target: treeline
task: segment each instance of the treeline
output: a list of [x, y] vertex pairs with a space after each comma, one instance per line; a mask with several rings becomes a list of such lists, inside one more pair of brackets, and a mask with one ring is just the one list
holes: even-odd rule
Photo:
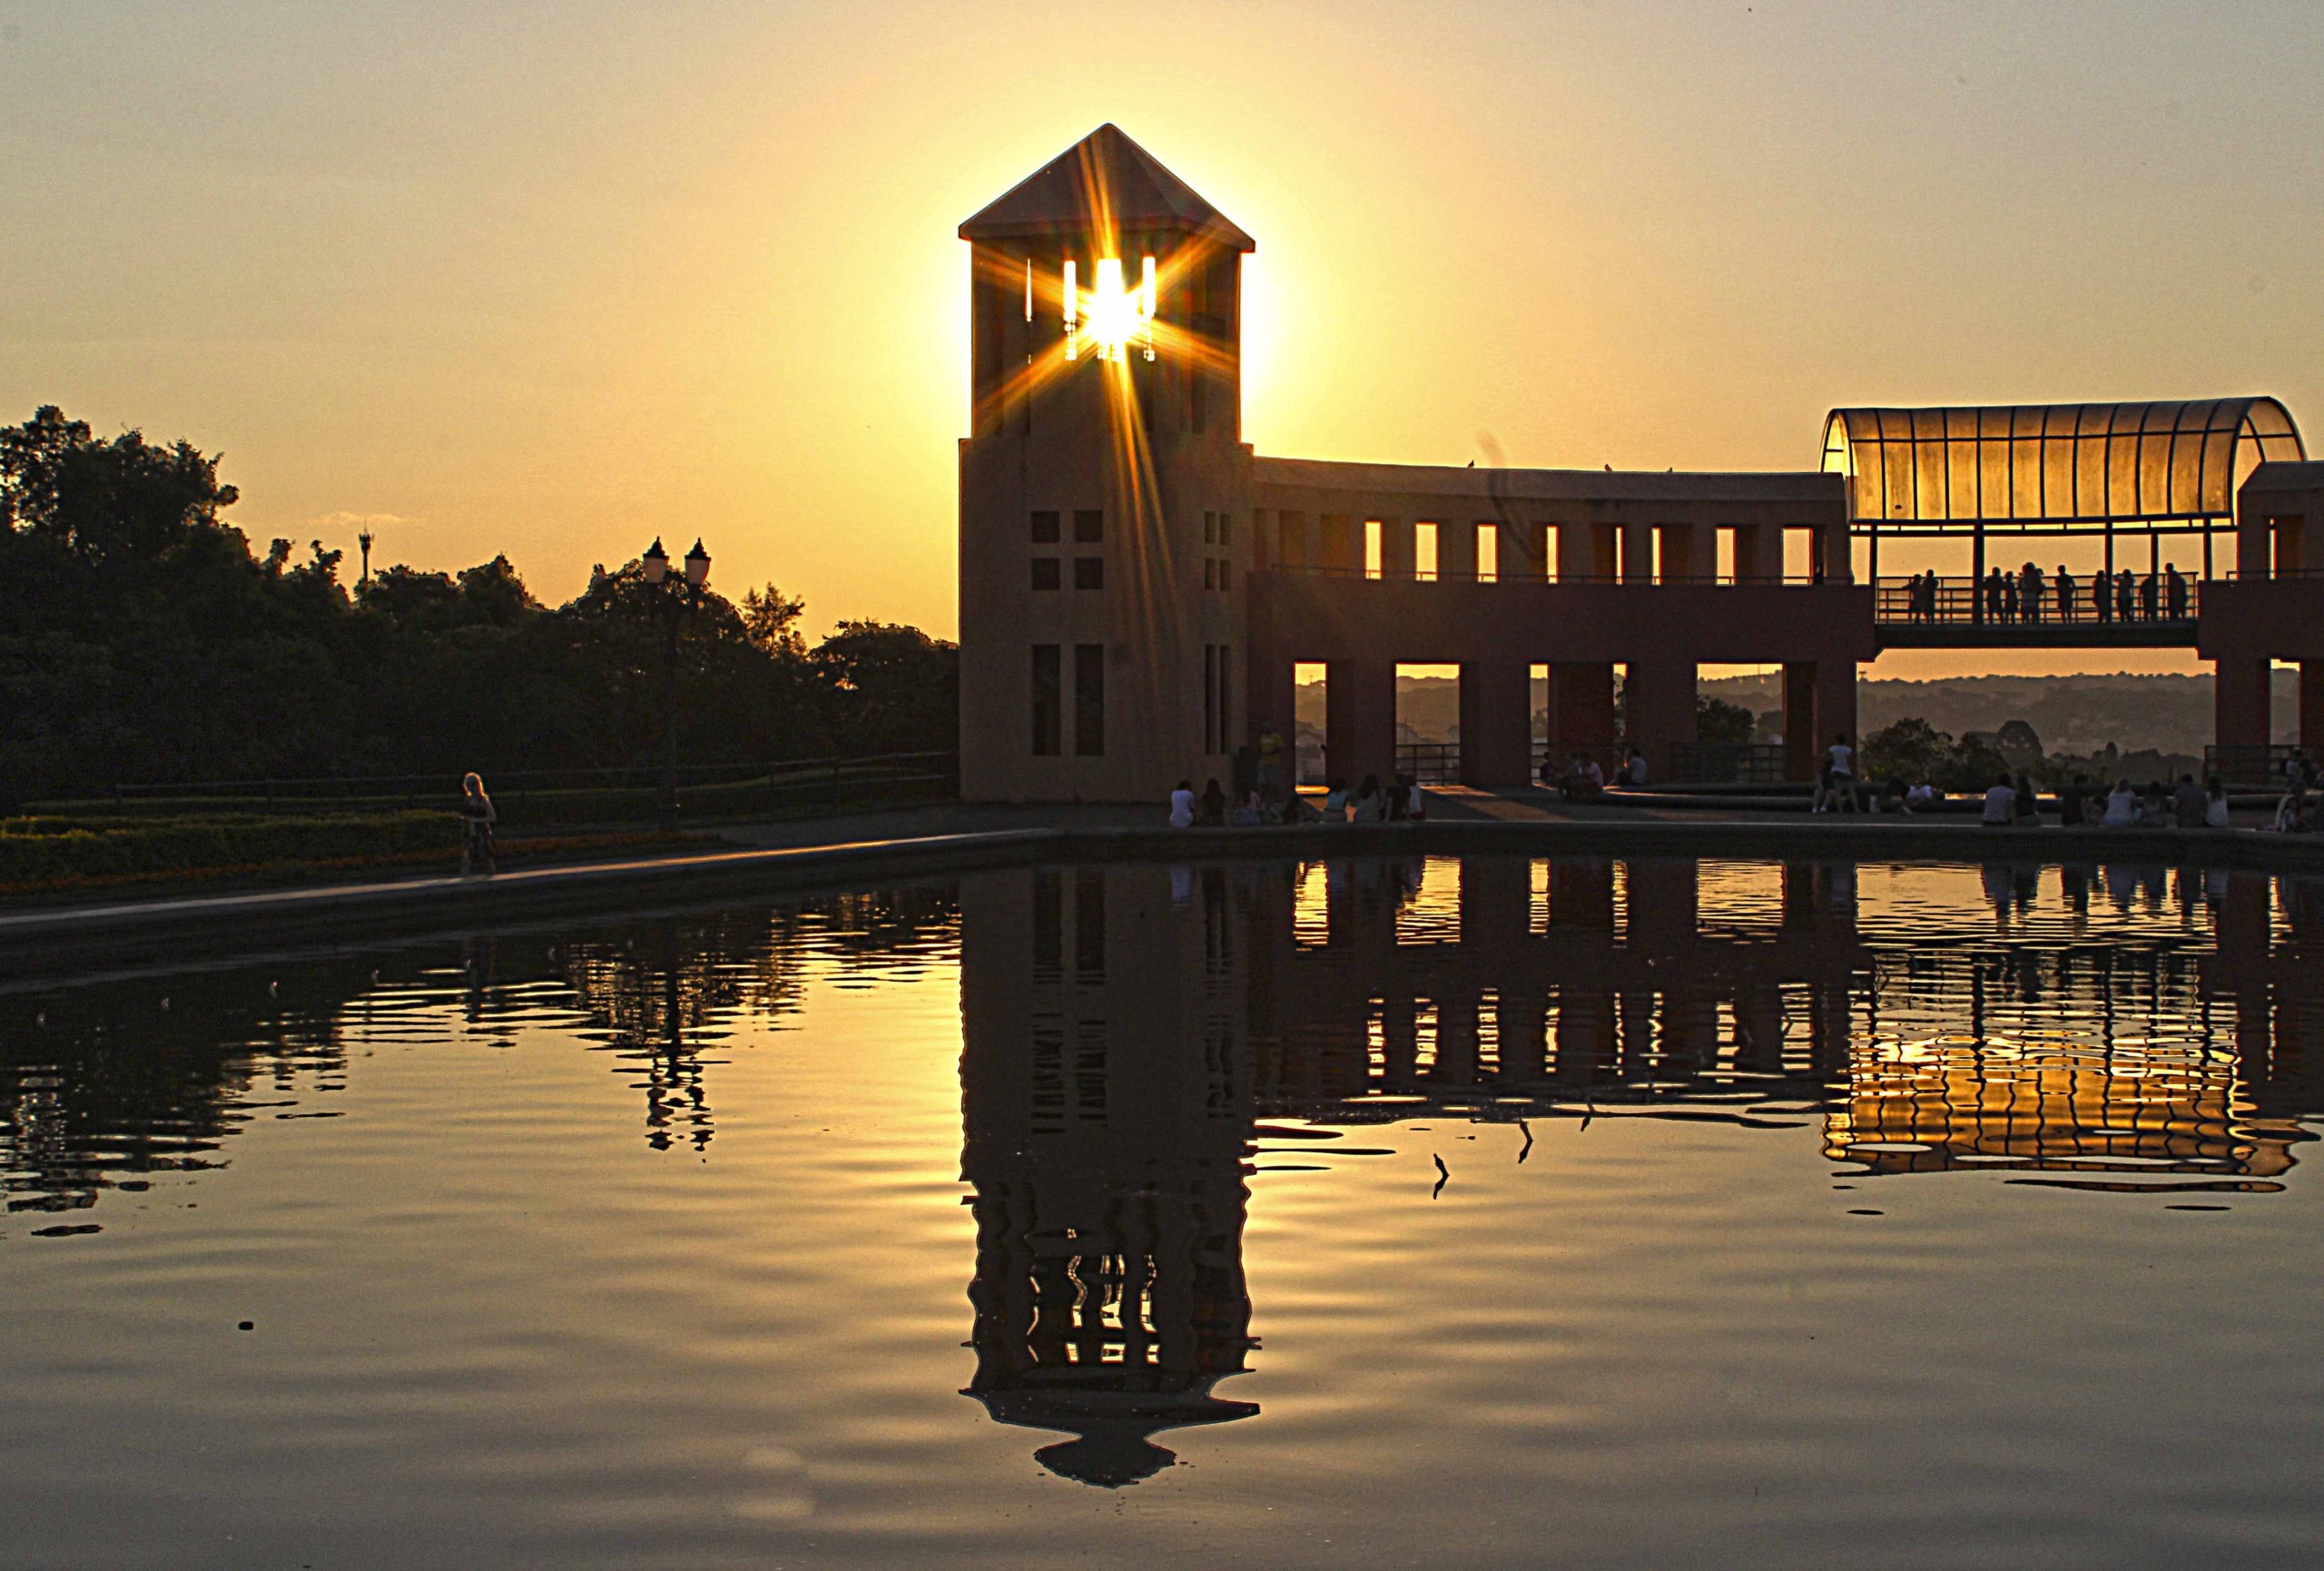
[[[660, 758], [665, 634], [638, 563], [596, 574], [583, 595], [558, 608], [542, 606], [503, 556], [454, 575], [390, 566], [350, 587], [340, 552], [277, 538], [260, 554], [223, 516], [238, 494], [218, 478], [216, 459], [182, 441], [159, 446], [134, 431], [106, 440], [48, 406], [22, 425], [0, 430], [0, 796], [13, 802], [101, 793], [118, 782], [194, 781], [644, 765]], [[690, 763], [732, 763], [950, 748], [956, 742], [957, 648], [910, 627], [855, 620], [811, 647], [799, 631], [803, 605], [766, 585], [734, 602], [714, 592], [682, 624], [677, 710], [682, 755]]]

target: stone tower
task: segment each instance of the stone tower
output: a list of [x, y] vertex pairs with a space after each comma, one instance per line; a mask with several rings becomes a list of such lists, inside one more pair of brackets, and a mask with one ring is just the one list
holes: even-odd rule
[[1245, 739], [1241, 567], [1247, 562], [1251, 451], [1240, 440], [1239, 262], [1256, 242], [1115, 126], [1105, 124], [960, 226], [971, 249], [972, 433], [961, 443], [959, 540], [961, 795], [970, 801], [1160, 801], [1178, 778], [1228, 777], [1230, 756]]

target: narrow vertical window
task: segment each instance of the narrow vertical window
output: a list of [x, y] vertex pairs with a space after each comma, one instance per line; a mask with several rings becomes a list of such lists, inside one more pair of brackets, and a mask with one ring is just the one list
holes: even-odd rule
[[1075, 753], [1082, 756], [1100, 756], [1105, 753], [1105, 647], [1098, 644], [1075, 645]]
[[1380, 520], [1366, 520], [1364, 527], [1364, 577], [1376, 579], [1383, 577], [1384, 549], [1384, 527]]
[[1203, 515], [1203, 540], [1206, 545], [1215, 544], [1216, 539], [1217, 515], [1212, 511], [1205, 511]]
[[1475, 526], [1476, 542], [1476, 578], [1479, 582], [1489, 583], [1499, 581], [1498, 560], [1499, 528], [1492, 524], [1480, 523]]
[[1414, 576], [1419, 581], [1433, 582], [1438, 578], [1438, 526], [1433, 522], [1419, 522], [1414, 525]]
[[1204, 731], [1203, 752], [1207, 756], [1220, 752], [1217, 744], [1220, 729], [1217, 708], [1219, 657], [1219, 647], [1206, 644], [1204, 647], [1205, 670], [1204, 677]]
[[1061, 753], [1062, 688], [1061, 646], [1053, 643], [1031, 646], [1031, 752], [1036, 756], [1056, 756]]
[[1232, 719], [1231, 645], [1221, 645], [1216, 647], [1216, 692], [1215, 705], [1217, 726], [1216, 753], [1223, 756], [1231, 752]]
[[1231, 513], [1223, 511], [1217, 514], [1217, 543], [1222, 547], [1231, 546]]

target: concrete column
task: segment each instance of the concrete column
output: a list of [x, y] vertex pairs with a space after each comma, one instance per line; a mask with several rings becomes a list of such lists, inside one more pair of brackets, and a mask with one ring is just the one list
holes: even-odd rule
[[1813, 780], [1817, 776], [1820, 749], [1817, 740], [1815, 707], [1817, 666], [1813, 662], [1787, 662], [1783, 667], [1783, 706], [1787, 777], [1795, 781]]
[[1550, 740], [1561, 749], [1584, 746], [1602, 748], [1610, 746], [1614, 734], [1612, 667], [1610, 663], [1561, 663], [1551, 667], [1552, 711], [1557, 732]]
[[1384, 783], [1393, 779], [1394, 769], [1395, 679], [1393, 661], [1370, 658], [1327, 663], [1326, 772], [1354, 789], [1367, 774], [1376, 774]]
[[1501, 524], [1499, 577], [1503, 580], [1540, 581], [1549, 576], [1551, 566], [1548, 557], [1551, 547], [1546, 526], [1541, 523], [1520, 520], [1513, 524]]
[[1361, 572], [1364, 564], [1363, 521], [1349, 515], [1324, 514], [1320, 517], [1319, 565], [1345, 572]]
[[1764, 523], [1753, 523], [1738, 526], [1737, 532], [1737, 573], [1740, 578], [1779, 584], [1783, 572], [1783, 543], [1781, 527]]
[[2215, 712], [2215, 739], [2220, 746], [2264, 746], [2270, 739], [2270, 662], [2262, 657], [2216, 660]]
[[1414, 575], [1415, 558], [1413, 521], [1409, 519], [1378, 519], [1381, 532], [1383, 578], [1388, 579], [1411, 579]]
[[1263, 662], [1254, 658], [1249, 665], [1246, 713], [1236, 725], [1236, 716], [1230, 716], [1227, 735], [1230, 751], [1248, 739], [1255, 746], [1259, 736], [1270, 729], [1284, 739], [1286, 747], [1295, 747], [1297, 727], [1296, 706], [1296, 674], [1294, 661], [1274, 657]]
[[1438, 571], [1441, 578], [1450, 582], [1472, 578], [1477, 571], [1477, 525], [1472, 521], [1448, 520], [1437, 524]]
[[1815, 682], [1815, 742], [1817, 753], [1829, 745], [1836, 735], [1845, 735], [1852, 747], [1859, 744], [1856, 729], [1856, 671], [1853, 660], [1818, 662]]
[[[1558, 527], [1555, 542], [1558, 576], [1561, 581], [1575, 582], [1603, 575], [1611, 568], [1600, 566], [1600, 536], [1608, 527], [1594, 524], [1568, 522]], [[1605, 554], [1610, 559], [1610, 548]]]
[[1817, 557], [1822, 567], [1822, 582], [1845, 585], [1853, 581], [1851, 538], [1848, 525], [1844, 522], [1818, 526], [1815, 535]]
[[1530, 666], [1521, 661], [1463, 662], [1460, 667], [1461, 777], [1463, 784], [1489, 787], [1526, 785], [1531, 774]]
[[1674, 769], [1676, 746], [1696, 740], [1696, 667], [1692, 662], [1655, 659], [1629, 662], [1625, 689], [1626, 735], [1630, 745], [1643, 753], [1648, 760], [1650, 780], [1669, 777]]
[[2299, 745], [2312, 751], [2324, 746], [2324, 659], [2310, 659], [2300, 661], [2298, 712]]
[[1654, 528], [1648, 523], [1626, 523], [1621, 525], [1622, 550], [1620, 564], [1621, 581], [1626, 584], [1649, 584], [1653, 582], [1653, 557]]
[[1715, 568], [1716, 543], [1707, 541], [1708, 528], [1694, 523], [1663, 524], [1657, 528], [1661, 543], [1662, 577], [1667, 580], [1678, 581], [1696, 578], [1709, 578]]

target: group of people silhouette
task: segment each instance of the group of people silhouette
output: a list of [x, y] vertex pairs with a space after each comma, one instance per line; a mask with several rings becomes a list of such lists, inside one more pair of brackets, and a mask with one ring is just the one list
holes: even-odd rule
[[1957, 620], [2012, 624], [2071, 623], [2088, 618], [2099, 623], [2187, 620], [2191, 616], [2194, 593], [2191, 580], [2171, 563], [2142, 578], [2130, 569], [2100, 569], [2084, 585], [2062, 563], [2052, 576], [2029, 560], [2013, 574], [1995, 566], [1980, 579], [1945, 581], [1934, 570], [1912, 576], [1905, 586], [1907, 620], [1927, 623]]

